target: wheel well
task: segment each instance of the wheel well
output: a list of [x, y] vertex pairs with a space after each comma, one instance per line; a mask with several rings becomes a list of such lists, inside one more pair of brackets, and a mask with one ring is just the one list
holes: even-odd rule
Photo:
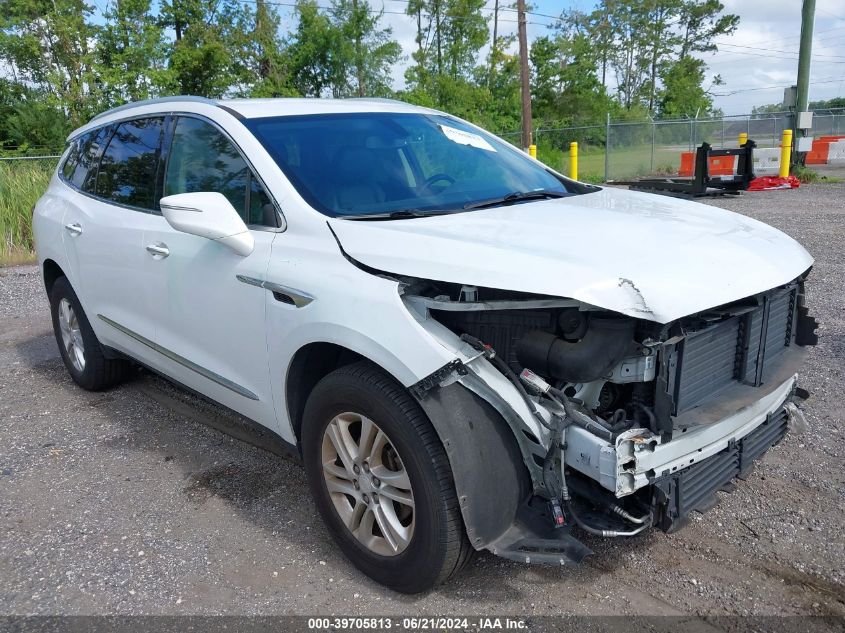
[[364, 358], [360, 354], [342, 346], [330, 343], [311, 343], [298, 350], [293, 358], [289, 369], [286, 387], [286, 402], [291, 423], [297, 442], [300, 438], [302, 421], [306, 402], [312, 390], [321, 379], [336, 369], [355, 362]]
[[54, 283], [59, 278], [66, 275], [55, 261], [48, 259], [43, 263], [43, 273], [44, 283], [48, 296], [51, 294]]

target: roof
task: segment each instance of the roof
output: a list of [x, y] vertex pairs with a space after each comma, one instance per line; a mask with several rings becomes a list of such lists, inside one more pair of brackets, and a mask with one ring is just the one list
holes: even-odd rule
[[100, 113], [68, 136], [68, 141], [106, 121], [122, 120], [132, 116], [135, 110], [139, 116], [147, 116], [155, 114], [180, 110], [180, 105], [192, 110], [198, 106], [221, 108], [241, 118], [256, 118], [313, 114], [382, 112], [434, 112], [431, 110], [392, 99], [372, 98], [330, 99], [310, 98], [212, 99], [194, 96], [170, 96], [128, 103]]
[[274, 116], [339, 113], [372, 112], [422, 112], [430, 110], [396, 100], [371, 98], [337, 99], [307, 98], [274, 98], [270, 99], [239, 99], [217, 100], [217, 104], [235, 111], [245, 118], [254, 118]]

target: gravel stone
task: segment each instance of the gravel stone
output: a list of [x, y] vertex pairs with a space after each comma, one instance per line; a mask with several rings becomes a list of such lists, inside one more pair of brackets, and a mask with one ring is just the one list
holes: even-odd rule
[[652, 531], [631, 540], [611, 540], [582, 536], [596, 554], [575, 568], [525, 566], [482, 553], [459, 579], [420, 596], [402, 596], [376, 585], [353, 568], [334, 545], [314, 509], [301, 466], [226, 435], [207, 424], [239, 424], [233, 415], [143, 370], [121, 387], [102, 393], [83, 392], [72, 383], [59, 358], [40, 275], [35, 266], [0, 269], [0, 614], [456, 614], [739, 615], [760, 614], [845, 616], [845, 468], [845, 263], [845, 185], [830, 184], [703, 201], [769, 222], [801, 242], [817, 260], [808, 284], [808, 303], [820, 323], [820, 341], [799, 377], [812, 396], [803, 407], [811, 428], [802, 436], [787, 436], [732, 493], [718, 493], [720, 504], [673, 535]]

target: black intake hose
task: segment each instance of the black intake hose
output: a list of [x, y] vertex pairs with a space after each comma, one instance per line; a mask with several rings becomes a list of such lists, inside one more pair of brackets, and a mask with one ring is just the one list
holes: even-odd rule
[[531, 368], [537, 374], [548, 376], [567, 382], [589, 382], [606, 376], [621, 359], [625, 357], [629, 347], [632, 343], [636, 324], [633, 319], [602, 318], [592, 317], [586, 334], [579, 342], [569, 342], [551, 333], [538, 330], [529, 332], [518, 341], [517, 348], [517, 357], [522, 366]]

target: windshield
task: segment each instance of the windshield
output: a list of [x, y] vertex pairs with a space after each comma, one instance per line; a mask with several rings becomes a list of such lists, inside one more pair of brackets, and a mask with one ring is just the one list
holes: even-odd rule
[[348, 113], [250, 119], [244, 122], [271, 155], [306, 201], [319, 211], [330, 216], [350, 217], [390, 215], [405, 217], [412, 214], [460, 211], [470, 208], [512, 203], [543, 197], [560, 197], [590, 191], [587, 186], [563, 179], [528, 158], [513, 146], [451, 117], [412, 113]]

